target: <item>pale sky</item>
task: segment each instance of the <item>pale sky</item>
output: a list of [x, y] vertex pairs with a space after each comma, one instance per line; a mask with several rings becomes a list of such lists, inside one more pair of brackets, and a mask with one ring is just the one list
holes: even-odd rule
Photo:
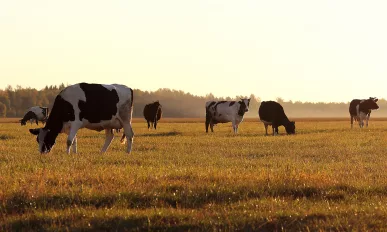
[[40, 88], [46, 85], [73, 84], [80, 82], [105, 83], [118, 83], [142, 90], [154, 90], [165, 88], [181, 90], [197, 95], [212, 93], [216, 96], [256, 95], [263, 100], [274, 100], [278, 97], [295, 101], [349, 101], [354, 98], [367, 98], [371, 96], [387, 99], [387, 1], [321, 0], [287, 0], [267, 1], [221, 0], [217, 1], [207, 0], [102, 1], [90, 0], [43, 1], [39, 0], [0, 0], [0, 88], [4, 89], [7, 85]]

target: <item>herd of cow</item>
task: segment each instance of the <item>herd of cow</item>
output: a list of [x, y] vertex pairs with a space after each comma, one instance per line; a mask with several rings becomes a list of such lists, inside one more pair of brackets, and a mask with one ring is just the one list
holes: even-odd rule
[[[124, 143], [128, 139], [127, 149], [127, 153], [131, 153], [134, 134], [131, 124], [133, 108], [133, 90], [127, 86], [116, 84], [111, 85], [80, 83], [65, 88], [56, 96], [50, 115], [48, 108], [37, 106], [31, 107], [20, 121], [21, 125], [26, 125], [26, 121], [35, 122], [38, 126], [38, 120], [46, 124], [43, 128], [29, 129], [30, 133], [37, 135], [37, 140], [41, 154], [50, 152], [59, 133], [65, 133], [68, 135], [67, 140], [67, 152], [69, 155], [71, 147], [75, 154], [77, 151], [77, 141], [76, 134], [79, 129], [84, 128], [99, 131], [105, 130], [106, 138], [101, 151], [102, 153], [106, 151], [114, 137], [113, 131], [118, 131], [123, 128], [123, 135], [120, 142]], [[239, 125], [243, 120], [244, 115], [249, 109], [250, 99], [242, 99], [239, 101], [209, 101], [205, 103], [206, 116], [205, 125], [206, 133], [209, 126], [212, 132], [214, 124], [232, 122], [233, 133], [237, 134]], [[262, 101], [258, 113], [267, 133], [268, 125], [272, 125], [273, 135], [278, 134], [278, 126], [284, 126], [287, 134], [295, 134], [295, 122], [289, 120], [280, 104], [273, 101]], [[365, 119], [367, 128], [371, 111], [380, 108], [377, 104], [378, 99], [373, 96], [368, 99], [355, 99], [350, 102], [349, 111], [351, 119], [351, 129], [353, 126], [353, 120], [358, 121], [361, 129], [364, 125]], [[157, 123], [160, 119], [162, 115], [162, 105], [157, 101], [145, 106], [143, 113], [148, 125], [148, 129], [151, 127], [157, 128]]]

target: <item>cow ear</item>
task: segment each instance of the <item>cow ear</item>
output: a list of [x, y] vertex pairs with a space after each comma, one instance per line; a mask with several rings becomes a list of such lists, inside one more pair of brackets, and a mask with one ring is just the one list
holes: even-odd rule
[[41, 129], [42, 128], [38, 128], [36, 129], [29, 129], [30, 133], [34, 135], [38, 135]]

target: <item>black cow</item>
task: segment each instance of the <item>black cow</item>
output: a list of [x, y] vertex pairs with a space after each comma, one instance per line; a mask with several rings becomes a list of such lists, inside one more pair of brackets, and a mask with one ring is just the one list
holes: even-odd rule
[[293, 121], [289, 121], [289, 120], [285, 114], [283, 108], [279, 103], [272, 101], [263, 101], [260, 106], [259, 111], [259, 115], [260, 119], [264, 124], [266, 132], [266, 135], [268, 135], [267, 131], [268, 125], [271, 125], [273, 130], [273, 135], [278, 134], [278, 127], [280, 126], [284, 126], [286, 130], [287, 134], [295, 134], [295, 122]]
[[375, 97], [371, 97], [368, 99], [353, 99], [350, 103], [349, 110], [351, 121], [351, 128], [353, 128], [353, 122], [354, 120], [359, 122], [360, 129], [364, 127], [364, 123], [363, 120], [366, 119], [366, 127], [368, 127], [368, 122], [370, 117], [371, 111], [371, 110], [375, 110], [379, 108], [379, 107], [376, 102], [379, 100]]
[[157, 127], [157, 121], [160, 120], [160, 119], [162, 115], [162, 105], [158, 102], [160, 101], [156, 101], [156, 102], [145, 105], [143, 112], [144, 117], [147, 122], [148, 126], [148, 131], [149, 129], [149, 128], [154, 127], [155, 130]]
[[45, 107], [35, 106], [30, 108], [29, 108], [24, 116], [20, 121], [20, 122], [23, 127], [24, 124], [25, 126], [27, 121], [30, 121], [31, 125], [35, 120], [37, 126], [39, 121], [43, 123], [45, 123], [47, 120], [49, 112], [48, 107]]
[[109, 146], [114, 137], [113, 130], [123, 128], [125, 132], [120, 142], [124, 142], [126, 138], [128, 139], [127, 152], [131, 152], [134, 134], [131, 126], [133, 107], [133, 90], [127, 86], [115, 84], [111, 85], [95, 84], [82, 83], [73, 85], [67, 87], [60, 92], [55, 99], [51, 113], [44, 128], [30, 129], [31, 134], [37, 135], [37, 141], [39, 145], [39, 150], [42, 154], [50, 152], [59, 133], [64, 133], [68, 134], [67, 143], [67, 153], [70, 153], [70, 147], [73, 146], [73, 152], [77, 153], [77, 141], [76, 134], [79, 129], [84, 128], [99, 131], [105, 130], [106, 137], [104, 145], [101, 152], [105, 152]]

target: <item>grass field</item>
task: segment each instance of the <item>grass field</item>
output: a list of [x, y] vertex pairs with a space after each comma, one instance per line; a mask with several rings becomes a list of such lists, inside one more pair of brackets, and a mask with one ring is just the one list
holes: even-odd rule
[[138, 120], [133, 124], [135, 133], [132, 155], [125, 154], [125, 146], [119, 144], [119, 133], [105, 155], [98, 153], [104, 142], [104, 134], [84, 129], [78, 133], [78, 154], [65, 155], [66, 135], [60, 135], [52, 152], [47, 155], [39, 155], [35, 137], [29, 134], [28, 129], [37, 125], [21, 126], [15, 123], [0, 123], [0, 231], [59, 230], [112, 230], [116, 231], [137, 230], [167, 230], [178, 231], [197, 230], [210, 231], [214, 230], [311, 231], [387, 231], [387, 122], [371, 120], [369, 129], [350, 129], [349, 121], [330, 121], [306, 120], [296, 123], [297, 135], [291, 136], [284, 135], [284, 127], [280, 128], [280, 137], [264, 136], [264, 126], [252, 119], [242, 123], [237, 136], [232, 135], [230, 124], [217, 125], [214, 133], [205, 134], [203, 124], [192, 119], [179, 121], [167, 120], [160, 122], [158, 131], [148, 131], [144, 122]]

